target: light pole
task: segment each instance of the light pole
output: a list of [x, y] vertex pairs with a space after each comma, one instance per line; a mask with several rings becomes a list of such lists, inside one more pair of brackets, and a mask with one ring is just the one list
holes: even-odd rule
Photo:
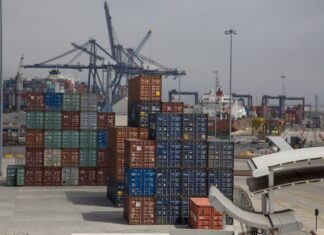
[[285, 82], [286, 76], [284, 75], [281, 76], [282, 82], [282, 95], [285, 96]]
[[230, 95], [229, 93], [230, 99], [230, 103], [229, 120], [229, 141], [231, 141], [232, 122], [231, 118], [232, 112], [232, 41], [233, 35], [235, 35], [237, 34], [236, 30], [230, 29], [226, 31], [225, 30], [225, 35], [230, 35], [230, 88]]

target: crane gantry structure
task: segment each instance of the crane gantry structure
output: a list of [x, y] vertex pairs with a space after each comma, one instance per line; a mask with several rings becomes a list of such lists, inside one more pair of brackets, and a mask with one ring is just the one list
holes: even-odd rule
[[[135, 49], [131, 48], [127, 48], [117, 42], [117, 38], [113, 28], [112, 19], [107, 2], [105, 2], [104, 7], [108, 32], [110, 51], [107, 50], [102, 46], [97, 43], [95, 39], [91, 39], [87, 42], [83, 44], [71, 43], [74, 48], [55, 57], [42, 62], [30, 65], [24, 65], [24, 68], [53, 69], [72, 69], [80, 71], [84, 70], [88, 70], [88, 92], [98, 93], [102, 94], [104, 98], [103, 107], [100, 107], [105, 111], [112, 111], [112, 105], [118, 101], [118, 97], [117, 95], [123, 78], [130, 78], [139, 75], [148, 75], [171, 76], [177, 77], [186, 75], [185, 71], [179, 71], [176, 69], [169, 68], [139, 53], [149, 39], [152, 33], [150, 29]], [[91, 57], [89, 59], [89, 64], [81, 64], [78, 60], [82, 54], [86, 54]], [[60, 59], [65, 58], [72, 55], [73, 57], [66, 63], [56, 63], [54, 62]], [[99, 70], [106, 71], [106, 76], [100, 76]], [[147, 64], [154, 65], [155, 69], [152, 69], [145, 67]], [[106, 86], [104, 86], [104, 80], [106, 80]]]

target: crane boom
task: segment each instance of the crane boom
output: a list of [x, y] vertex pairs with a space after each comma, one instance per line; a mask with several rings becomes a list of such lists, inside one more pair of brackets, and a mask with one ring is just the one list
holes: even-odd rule
[[110, 43], [111, 53], [114, 60], [116, 60], [115, 42], [114, 40], [113, 31], [111, 16], [110, 16], [108, 4], [109, 3], [105, 2], [104, 5], [105, 12], [107, 25], [108, 33], [108, 35]]

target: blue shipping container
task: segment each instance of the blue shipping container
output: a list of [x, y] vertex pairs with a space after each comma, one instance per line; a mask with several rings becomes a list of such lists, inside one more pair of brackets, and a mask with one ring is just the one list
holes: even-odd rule
[[172, 141], [159, 141], [157, 142], [156, 143], [156, 167], [159, 168], [180, 168], [181, 166], [181, 144], [180, 142]]
[[207, 172], [204, 170], [194, 169], [196, 170], [190, 169], [184, 169], [182, 172], [182, 196], [198, 196], [205, 197], [208, 195], [207, 184]]
[[107, 178], [107, 196], [112, 202], [116, 207], [121, 207], [123, 206], [124, 198], [124, 191], [125, 187], [124, 186], [124, 182], [118, 181], [116, 181], [113, 177], [109, 176]]
[[219, 188], [221, 192], [223, 192], [225, 196], [226, 196], [230, 199], [234, 198], [233, 197], [234, 177], [233, 171], [232, 169], [224, 170], [218, 169], [220, 170], [209, 170], [208, 173], [208, 188], [213, 185]]
[[97, 131], [97, 148], [103, 149], [108, 148], [108, 132], [106, 131]]
[[147, 128], [149, 125], [149, 114], [160, 113], [161, 111], [161, 103], [159, 102], [151, 102], [141, 101], [143, 102], [138, 102], [128, 103], [128, 126], [136, 127], [140, 127]]
[[157, 114], [151, 114], [149, 120], [150, 118], [149, 133], [149, 138], [152, 139], [159, 141], [163, 141], [172, 140], [174, 141], [181, 140], [181, 136], [182, 132], [181, 127], [181, 115], [179, 114], [165, 113], [161, 113]]
[[156, 200], [156, 218], [157, 224], [181, 224], [181, 201], [180, 197], [157, 197]]
[[182, 145], [182, 167], [185, 168], [196, 168], [196, 169], [200, 168], [205, 169], [207, 166], [207, 144], [204, 142], [195, 142], [189, 141], [191, 142], [183, 142]]
[[183, 114], [182, 117], [182, 139], [185, 141], [206, 141], [208, 137], [208, 115], [206, 114]]
[[181, 196], [182, 190], [181, 179], [181, 170], [179, 169], [158, 169], [156, 173], [156, 195], [159, 196]]
[[139, 169], [125, 167], [125, 193], [130, 196], [154, 196], [156, 191], [156, 173], [154, 169], [145, 169], [137, 168]]
[[58, 111], [62, 110], [63, 98], [63, 94], [61, 93], [55, 93], [47, 92], [49, 93], [45, 93], [44, 98], [45, 110]]
[[225, 141], [208, 141], [208, 168], [211, 169], [233, 169], [234, 167], [234, 144], [233, 142]]

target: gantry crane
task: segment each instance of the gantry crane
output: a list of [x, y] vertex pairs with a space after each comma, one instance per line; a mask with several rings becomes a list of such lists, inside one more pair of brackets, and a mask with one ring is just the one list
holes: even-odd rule
[[23, 90], [23, 85], [22, 70], [23, 66], [24, 56], [22, 55], [20, 59], [20, 61], [17, 73], [15, 79], [16, 84], [15, 91], [15, 106], [16, 112], [20, 112], [21, 108], [21, 97]]

